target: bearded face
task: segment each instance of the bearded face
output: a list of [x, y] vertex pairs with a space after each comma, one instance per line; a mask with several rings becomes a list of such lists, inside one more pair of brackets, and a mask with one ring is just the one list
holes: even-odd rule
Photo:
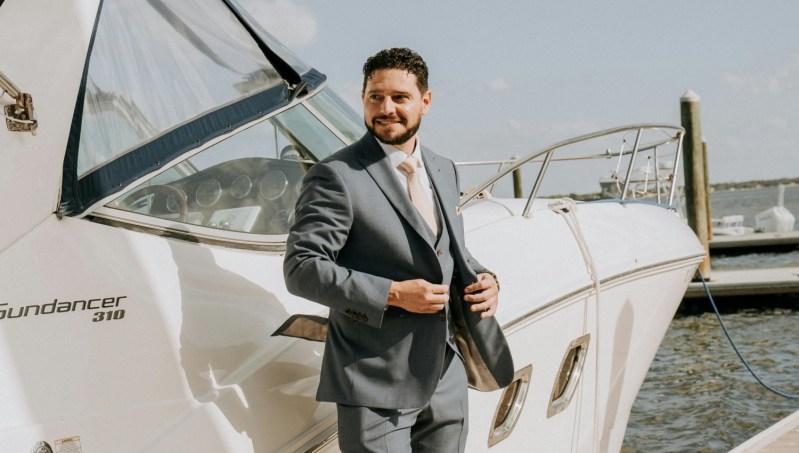
[[421, 118], [428, 112], [431, 99], [430, 91], [422, 94], [417, 85], [415, 75], [399, 69], [376, 70], [368, 79], [362, 97], [364, 108], [364, 121], [368, 130], [383, 143], [394, 145], [410, 154], [415, 144], [415, 136], [421, 123]]

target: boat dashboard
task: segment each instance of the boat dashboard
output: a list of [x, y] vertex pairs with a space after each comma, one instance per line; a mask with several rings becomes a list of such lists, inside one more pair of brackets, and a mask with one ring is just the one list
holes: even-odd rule
[[226, 161], [163, 184], [158, 183], [157, 178], [114, 201], [112, 207], [179, 222], [219, 229], [258, 234], [286, 234], [293, 220], [294, 208], [299, 192], [306, 165], [298, 160], [251, 157]]

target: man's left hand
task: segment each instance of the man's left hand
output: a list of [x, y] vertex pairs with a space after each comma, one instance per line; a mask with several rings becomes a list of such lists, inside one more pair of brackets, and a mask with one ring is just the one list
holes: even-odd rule
[[491, 274], [485, 273], [477, 274], [478, 281], [466, 287], [464, 301], [474, 304], [470, 307], [473, 312], [481, 312], [481, 318], [487, 318], [493, 316], [496, 311], [498, 303], [498, 294], [499, 290], [498, 285], [495, 279]]

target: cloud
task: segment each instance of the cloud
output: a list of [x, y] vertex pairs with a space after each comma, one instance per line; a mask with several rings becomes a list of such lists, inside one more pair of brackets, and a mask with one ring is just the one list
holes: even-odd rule
[[297, 49], [309, 46], [317, 39], [317, 22], [316, 18], [310, 9], [296, 4], [288, 0], [276, 0], [274, 1], [250, 1], [245, 4], [249, 11], [263, 26], [269, 32], [290, 49]]
[[512, 90], [512, 85], [504, 79], [494, 79], [487, 82], [479, 87], [479, 91], [502, 92], [508, 92]]
[[721, 75], [722, 82], [737, 92], [741, 92], [754, 95], [765, 94], [777, 95], [799, 90], [799, 53], [789, 58], [776, 70], [770, 73], [736, 73], [726, 72]]
[[[585, 134], [598, 131], [599, 127], [595, 123], [588, 121], [563, 121], [559, 122], [545, 121], [541, 121], [529, 119], [510, 119], [507, 124], [513, 135], [525, 138], [535, 137], [545, 139], [551, 142], [558, 141]], [[543, 142], [539, 145], [544, 145], [549, 144], [548, 142]]]

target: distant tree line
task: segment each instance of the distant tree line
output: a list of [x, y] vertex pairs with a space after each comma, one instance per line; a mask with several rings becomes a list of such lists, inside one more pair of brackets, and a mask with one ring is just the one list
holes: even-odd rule
[[799, 178], [779, 178], [781, 179], [760, 180], [756, 180], [741, 182], [729, 182], [710, 184], [711, 190], [749, 189], [751, 188], [770, 187], [777, 186], [781, 184], [786, 185], [794, 185], [799, 184]]

